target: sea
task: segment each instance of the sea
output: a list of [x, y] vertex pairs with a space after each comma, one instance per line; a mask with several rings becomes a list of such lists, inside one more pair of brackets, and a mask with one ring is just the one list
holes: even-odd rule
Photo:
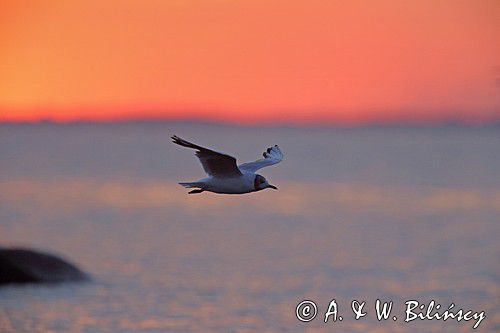
[[[381, 125], [350, 127], [250, 126], [182, 121], [134, 121], [100, 123], [5, 123], [0, 125], [0, 247], [26, 247], [58, 255], [81, 268], [92, 277], [91, 281], [50, 285], [10, 285], [0, 287], [0, 332], [446, 332], [500, 332], [500, 126], [437, 126]], [[285, 154], [282, 163], [258, 171], [280, 190], [267, 190], [244, 195], [190, 194], [177, 183], [206, 177], [192, 150], [174, 145], [170, 138], [173, 134], [236, 157], [241, 162], [257, 160], [266, 148], [277, 143]], [[391, 310], [386, 317], [377, 317], [384, 305]], [[445, 311], [453, 314], [444, 320]]]

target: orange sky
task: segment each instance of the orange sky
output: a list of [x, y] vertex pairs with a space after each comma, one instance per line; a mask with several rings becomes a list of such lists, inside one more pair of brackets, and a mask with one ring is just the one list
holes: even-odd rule
[[243, 122], [270, 122], [277, 121], [306, 122], [435, 121], [455, 119], [470, 122], [486, 122], [500, 119], [500, 0], [342, 1], [196, 0], [32, 1], [2, 0], [0, 4], [0, 120], [38, 120], [113, 119], [125, 117], [197, 118]]

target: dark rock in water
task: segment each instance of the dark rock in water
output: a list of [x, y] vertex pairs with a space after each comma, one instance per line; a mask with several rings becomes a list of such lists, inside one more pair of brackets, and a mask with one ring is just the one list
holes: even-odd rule
[[53, 255], [28, 249], [18, 248], [0, 248], [0, 285], [18, 283], [54, 283], [74, 281], [81, 281], [89, 279], [88, 275], [83, 272], [75, 266]]

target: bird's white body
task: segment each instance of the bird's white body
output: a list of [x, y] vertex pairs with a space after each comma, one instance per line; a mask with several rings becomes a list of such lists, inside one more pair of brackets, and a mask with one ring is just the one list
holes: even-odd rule
[[196, 188], [188, 193], [192, 194], [207, 191], [225, 194], [243, 194], [262, 190], [267, 188], [278, 189], [274, 186], [269, 184], [265, 178], [255, 172], [264, 167], [279, 163], [283, 158], [282, 152], [277, 145], [269, 148], [263, 154], [264, 158], [256, 161], [237, 165], [234, 157], [202, 147], [175, 136], [172, 136], [173, 142], [184, 147], [196, 149], [196, 155], [199, 159], [205, 171], [210, 176], [195, 182], [184, 182], [179, 184], [187, 188]]
[[253, 173], [244, 173], [240, 176], [230, 177], [215, 177], [211, 176], [200, 180], [196, 183], [200, 185], [199, 187], [204, 190], [216, 193], [227, 194], [241, 194], [248, 193], [256, 191], [254, 184], [254, 182], [256, 175]]

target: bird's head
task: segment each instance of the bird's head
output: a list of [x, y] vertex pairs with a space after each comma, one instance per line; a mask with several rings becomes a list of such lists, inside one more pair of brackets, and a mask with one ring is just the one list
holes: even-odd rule
[[268, 181], [262, 176], [258, 174], [256, 174], [254, 181], [254, 185], [255, 191], [259, 191], [264, 189], [269, 188], [277, 190], [277, 187], [268, 183]]

